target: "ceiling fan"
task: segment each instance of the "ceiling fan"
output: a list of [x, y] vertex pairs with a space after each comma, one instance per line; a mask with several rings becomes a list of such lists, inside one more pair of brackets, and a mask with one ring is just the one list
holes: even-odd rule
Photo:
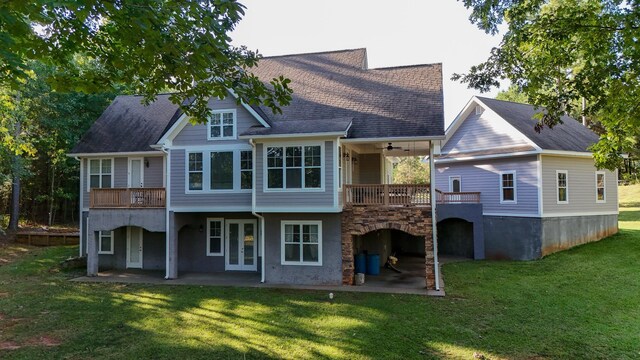
[[390, 143], [389, 141], [388, 146], [379, 148], [380, 149], [386, 149], [388, 151], [396, 150], [400, 150], [403, 148], [399, 146], [393, 146], [391, 142]]

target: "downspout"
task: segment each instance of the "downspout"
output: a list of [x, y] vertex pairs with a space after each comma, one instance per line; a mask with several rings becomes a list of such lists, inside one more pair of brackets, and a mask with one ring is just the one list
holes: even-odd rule
[[79, 241], [79, 257], [83, 257], [83, 251], [84, 249], [82, 239], [84, 229], [83, 208], [83, 200], [84, 194], [83, 190], [84, 184], [84, 179], [83, 162], [81, 158], [75, 156], [74, 159], [80, 162], [80, 176], [79, 183], [80, 187], [79, 206], [79, 234], [80, 232]]
[[434, 253], [434, 264], [435, 286], [436, 291], [440, 291], [440, 282], [438, 254], [437, 233], [436, 206], [436, 198], [434, 195], [435, 181], [434, 150], [434, 146], [432, 140], [430, 143], [430, 154], [429, 158], [430, 168], [430, 190], [431, 194], [430, 199], [431, 200], [432, 222], [433, 249]]
[[171, 235], [170, 230], [170, 215], [169, 217], [170, 202], [170, 154], [168, 149], [164, 145], [159, 149], [166, 154], [165, 161], [165, 169], [166, 173], [164, 174], [165, 178], [165, 207], [165, 231], [166, 235], [165, 245], [166, 249], [165, 272], [165, 280], [169, 280], [169, 259], [170, 253], [169, 238]]
[[253, 175], [252, 188], [252, 214], [259, 219], [260, 227], [259, 242], [260, 240], [260, 253], [262, 254], [261, 263], [261, 283], [265, 283], [265, 271], [266, 267], [265, 262], [265, 224], [264, 217], [256, 212], [256, 156], [257, 152], [256, 149], [256, 145], [253, 139], [249, 139], [249, 142], [252, 147], [252, 171]]

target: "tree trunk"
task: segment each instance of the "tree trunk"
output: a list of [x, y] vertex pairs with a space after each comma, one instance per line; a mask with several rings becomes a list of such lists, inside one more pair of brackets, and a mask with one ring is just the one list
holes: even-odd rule
[[48, 222], [48, 226], [51, 226], [53, 221], [54, 212], [54, 208], [55, 180], [55, 166], [54, 164], [51, 168], [51, 182], [49, 202]]
[[[8, 229], [9, 231], [14, 233], [17, 231], [18, 225], [20, 206], [20, 196], [21, 176], [20, 159], [18, 155], [14, 154], [12, 156], [12, 194], [10, 214], [10, 219]], [[21, 123], [17, 120], [14, 134], [16, 138], [20, 135], [21, 127]]]

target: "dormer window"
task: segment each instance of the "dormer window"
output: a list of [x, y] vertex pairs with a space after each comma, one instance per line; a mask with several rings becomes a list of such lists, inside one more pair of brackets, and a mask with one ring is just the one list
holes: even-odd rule
[[229, 139], [236, 139], [237, 135], [236, 130], [236, 110], [214, 110], [210, 117], [208, 125], [208, 140]]

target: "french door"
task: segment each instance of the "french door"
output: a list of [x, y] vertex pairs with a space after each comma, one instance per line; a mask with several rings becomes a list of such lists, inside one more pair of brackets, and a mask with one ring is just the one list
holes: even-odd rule
[[246, 220], [226, 220], [225, 255], [225, 270], [257, 271], [257, 230], [256, 232], [257, 224], [256, 220]]

